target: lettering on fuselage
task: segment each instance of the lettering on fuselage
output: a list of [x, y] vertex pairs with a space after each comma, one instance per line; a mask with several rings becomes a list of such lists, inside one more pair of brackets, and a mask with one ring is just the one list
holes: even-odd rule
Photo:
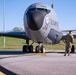
[[58, 26], [58, 22], [51, 19], [49, 19], [50, 24], [53, 25]]
[[46, 6], [41, 5], [41, 7], [46, 8]]
[[41, 29], [47, 30], [49, 25], [53, 25], [58, 27], [58, 22], [51, 19], [50, 18], [48, 23], [46, 23], [46, 20], [45, 23], [46, 25]]

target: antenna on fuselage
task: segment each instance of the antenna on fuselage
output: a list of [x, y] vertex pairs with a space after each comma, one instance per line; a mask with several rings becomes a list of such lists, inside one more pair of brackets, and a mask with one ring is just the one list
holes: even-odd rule
[[51, 7], [54, 8], [54, 0], [52, 0], [52, 4]]

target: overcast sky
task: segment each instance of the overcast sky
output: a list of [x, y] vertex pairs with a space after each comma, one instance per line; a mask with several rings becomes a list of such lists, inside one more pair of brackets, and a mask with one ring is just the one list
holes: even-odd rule
[[[50, 7], [52, 3], [52, 0], [5, 0], [5, 27], [5, 31], [11, 30], [15, 27], [19, 27], [24, 28], [23, 21], [23, 19], [24, 13], [28, 6], [34, 3], [40, 2], [43, 3], [48, 4]], [[60, 30], [75, 29], [76, 29], [76, 0], [54, 0], [54, 8], [57, 14], [59, 23]], [[3, 2], [4, 0], [0, 0], [0, 31], [3, 31]]]

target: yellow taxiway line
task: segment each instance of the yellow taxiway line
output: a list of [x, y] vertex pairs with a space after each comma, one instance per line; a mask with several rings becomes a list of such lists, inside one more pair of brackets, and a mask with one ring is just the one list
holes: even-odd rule
[[47, 53], [33, 53], [34, 55], [43, 56], [47, 55]]
[[0, 71], [0, 75], [7, 75], [5, 74], [4, 73]]

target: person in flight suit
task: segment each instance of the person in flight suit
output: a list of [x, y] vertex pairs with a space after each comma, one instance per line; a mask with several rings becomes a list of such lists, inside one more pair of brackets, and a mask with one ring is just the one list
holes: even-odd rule
[[70, 52], [72, 47], [73, 41], [74, 43], [74, 38], [71, 31], [68, 32], [70, 33], [66, 35], [65, 42], [66, 46], [65, 47], [65, 52], [64, 56], [66, 56], [67, 51], [68, 52], [68, 56], [70, 56]]

